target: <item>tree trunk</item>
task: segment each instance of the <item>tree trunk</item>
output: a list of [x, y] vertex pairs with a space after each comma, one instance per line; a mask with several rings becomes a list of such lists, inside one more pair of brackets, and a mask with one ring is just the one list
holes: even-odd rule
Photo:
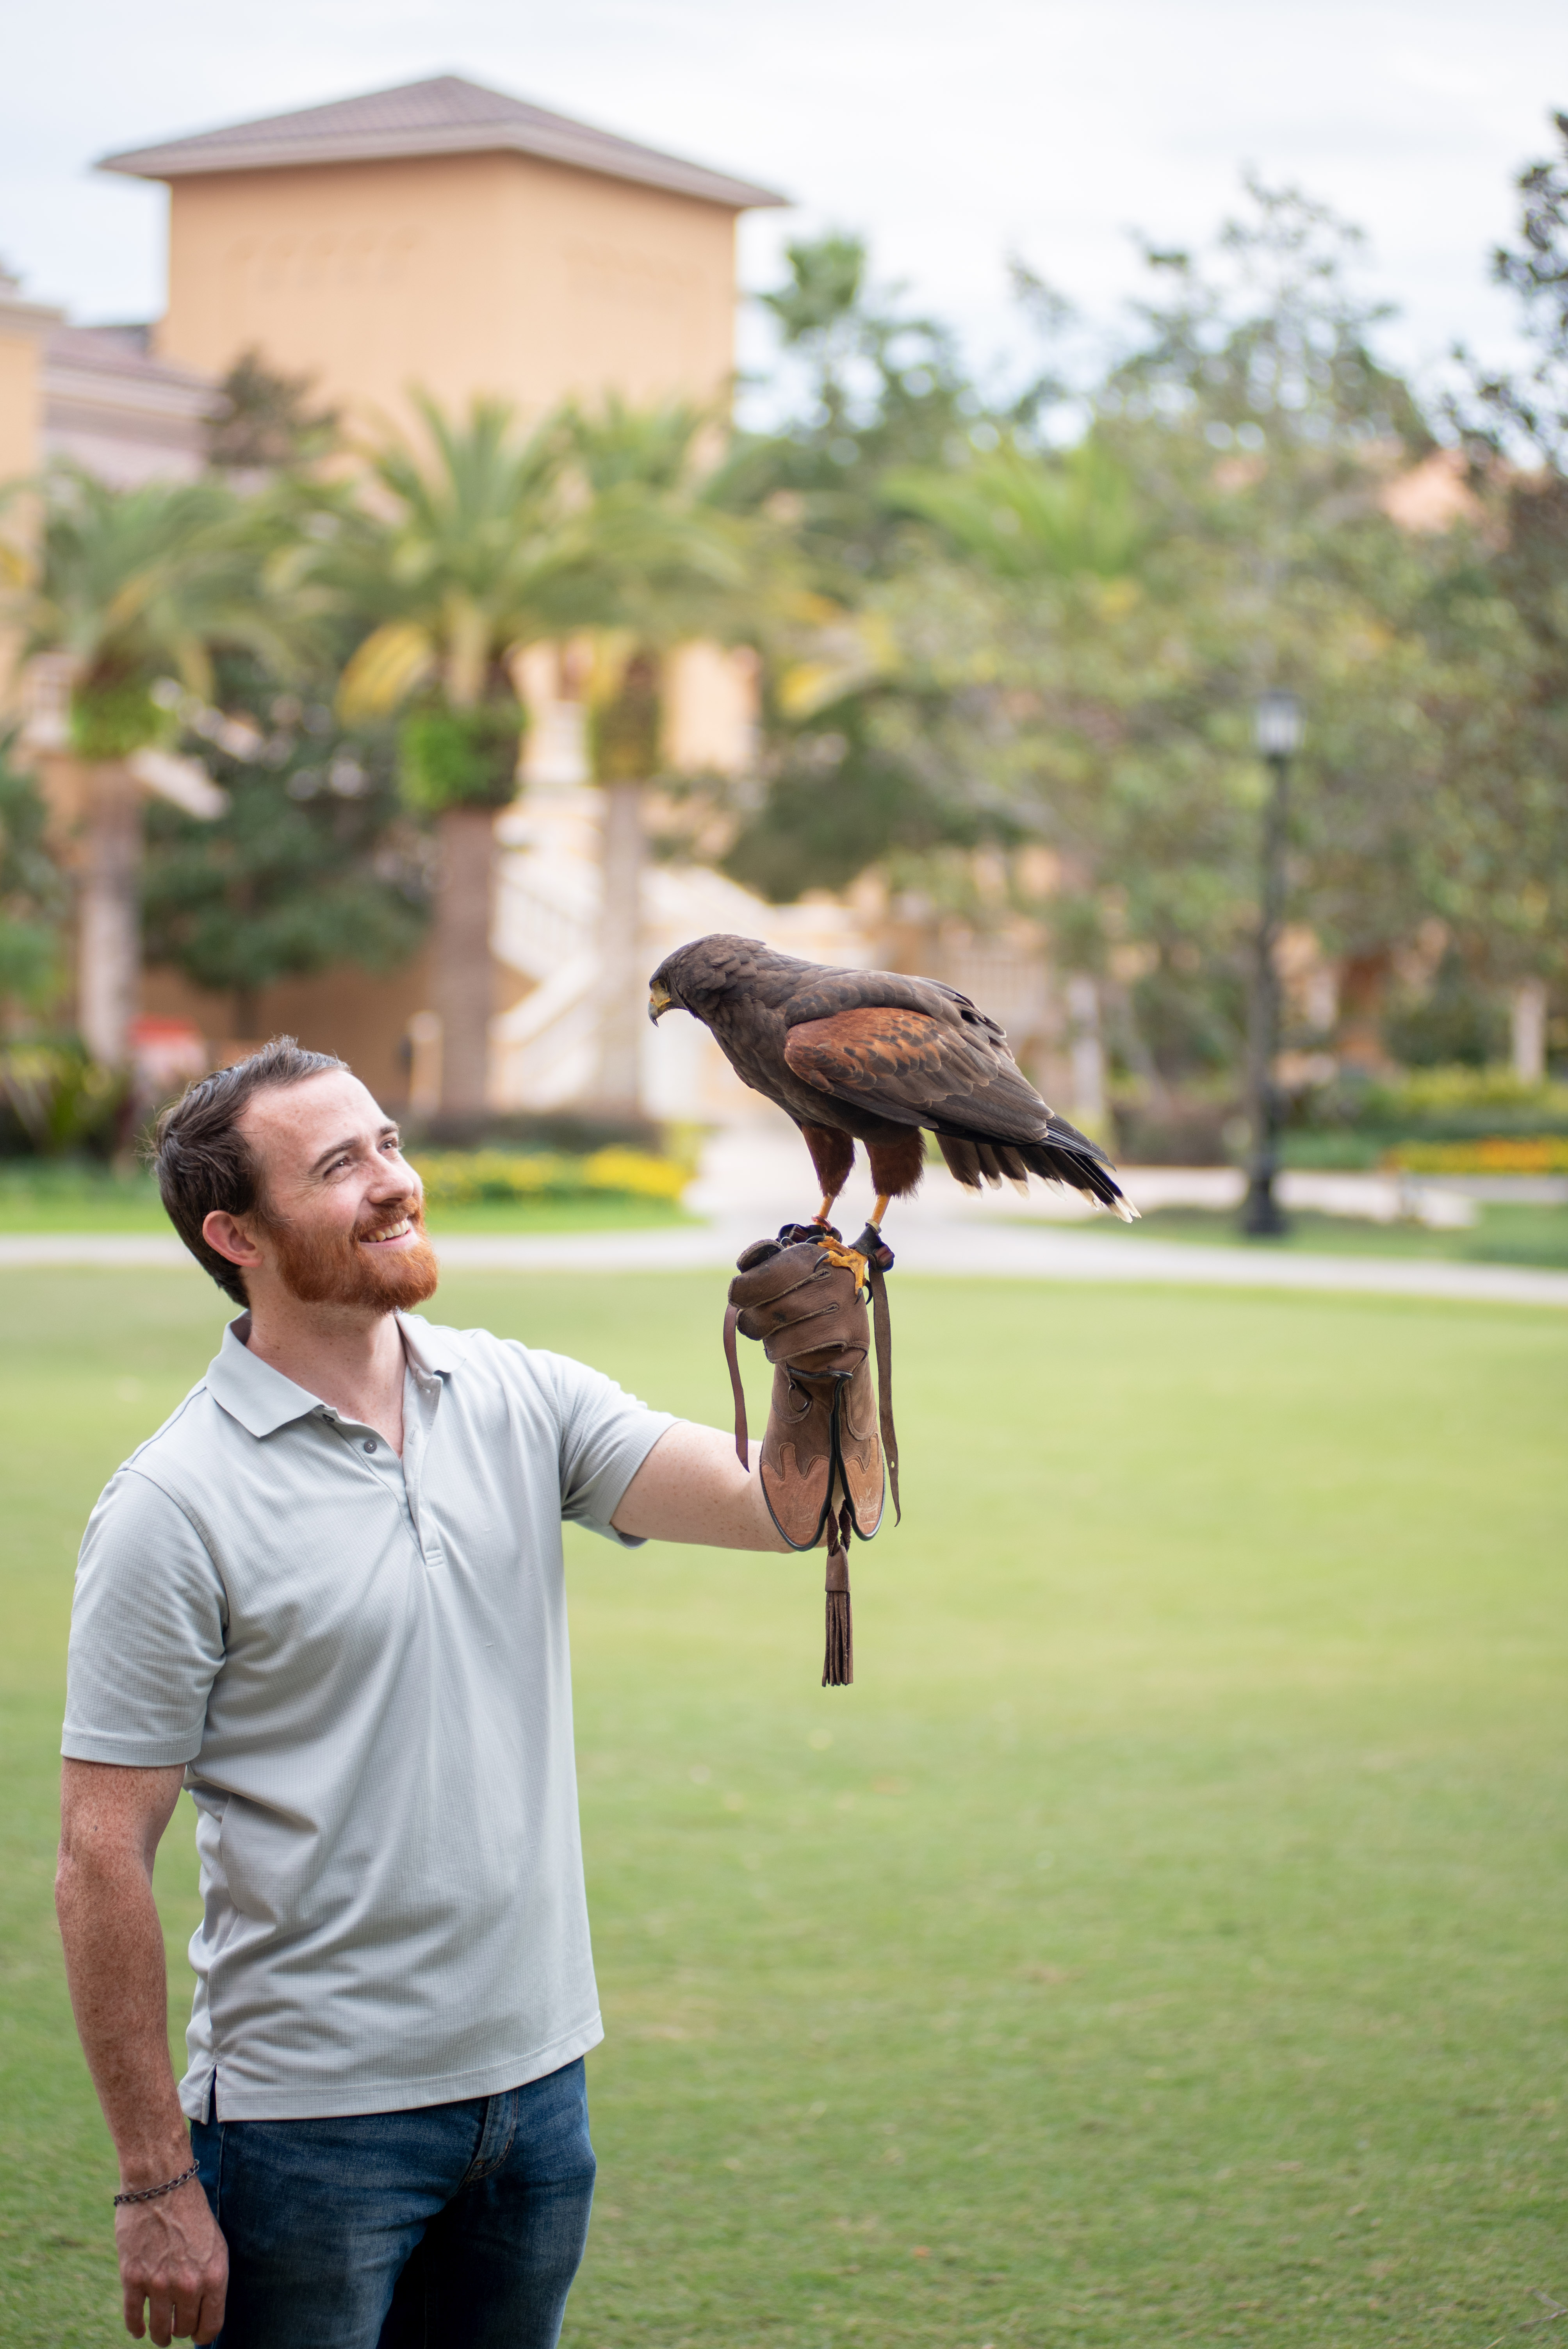
[[641, 945], [641, 883], [644, 851], [641, 785], [618, 781], [603, 786], [603, 815], [600, 1009], [600, 1067], [596, 1107], [603, 1116], [634, 1121], [641, 1116], [641, 1056], [646, 1013], [646, 973]]
[[139, 789], [125, 764], [100, 761], [87, 769], [87, 842], [77, 921], [77, 1026], [92, 1057], [111, 1066], [123, 1066], [130, 1058], [130, 1027], [138, 1008], [140, 957], [139, 886], [141, 847], [141, 822]]
[[440, 1111], [443, 1117], [478, 1116], [486, 1108], [490, 1020], [492, 1008], [492, 964], [490, 944], [494, 812], [488, 808], [457, 805], [438, 818], [439, 858], [433, 933], [433, 1007], [441, 1020]]
[[1547, 1062], [1546, 1053], [1548, 998], [1546, 985], [1539, 978], [1527, 978], [1515, 986], [1511, 999], [1511, 1056], [1514, 1074], [1524, 1082], [1537, 1084], [1545, 1080]]
[[1107, 1126], [1104, 1050], [1102, 1041], [1099, 988], [1092, 975], [1078, 973], [1068, 976], [1067, 985], [1072, 1106], [1069, 1113], [1073, 1123], [1093, 1138], [1102, 1139]]
[[1346, 957], [1340, 968], [1339, 1023], [1336, 1044], [1341, 1063], [1373, 1076], [1381, 1075], [1390, 1065], [1382, 1038], [1382, 1022], [1390, 958], [1387, 949], [1378, 948]]

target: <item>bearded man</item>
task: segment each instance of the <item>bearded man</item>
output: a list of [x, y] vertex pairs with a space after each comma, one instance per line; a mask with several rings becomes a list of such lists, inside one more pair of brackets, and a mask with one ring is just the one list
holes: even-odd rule
[[[284, 1040], [195, 1085], [160, 1122], [156, 1161], [164, 1205], [189, 1249], [242, 1309], [201, 1381], [105, 1488], [84, 1537], [72, 1619], [58, 1900], [74, 2009], [121, 2168], [116, 2225], [128, 2330], [243, 2349], [552, 2349], [584, 2242], [593, 2181], [582, 2058], [600, 2039], [577, 1823], [561, 1526], [565, 1519], [631, 1545], [651, 1537], [769, 1552], [789, 1547], [727, 1435], [654, 1413], [579, 1362], [413, 1315], [438, 1283], [417, 1174], [401, 1155], [397, 1130], [346, 1064]], [[150, 1884], [154, 1856], [183, 1784], [194, 1797], [205, 1913], [190, 1946], [197, 1983], [182, 2082], [168, 2059], [165, 1951]], [[795, 1313], [862, 1363], [870, 1333], [849, 1271], [769, 1303], [769, 1356], [787, 1358]]]

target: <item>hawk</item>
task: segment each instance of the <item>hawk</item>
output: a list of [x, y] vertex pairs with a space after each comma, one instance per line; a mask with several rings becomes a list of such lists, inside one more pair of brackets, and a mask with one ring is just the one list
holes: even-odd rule
[[925, 1168], [924, 1129], [934, 1133], [948, 1170], [969, 1190], [1006, 1178], [1024, 1190], [1030, 1174], [1068, 1185], [1130, 1222], [1136, 1218], [1099, 1145], [1048, 1107], [1015, 1063], [1001, 1026], [959, 991], [932, 979], [900, 974], [823, 967], [781, 953], [755, 939], [714, 934], [687, 944], [666, 957], [650, 980], [649, 1018], [655, 1022], [670, 1009], [685, 1009], [707, 1026], [742, 1081], [782, 1108], [801, 1130], [820, 1185], [822, 1198], [814, 1221], [825, 1226], [851, 1171], [857, 1139], [865, 1146], [876, 1195], [871, 1224], [879, 1231], [891, 1197], [908, 1197], [918, 1187]]

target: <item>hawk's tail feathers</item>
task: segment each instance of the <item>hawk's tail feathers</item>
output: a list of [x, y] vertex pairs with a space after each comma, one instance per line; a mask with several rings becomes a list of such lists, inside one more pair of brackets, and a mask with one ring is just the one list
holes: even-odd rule
[[1089, 1195], [1128, 1224], [1139, 1218], [1139, 1212], [1126, 1198], [1097, 1147], [1069, 1126], [1064, 1133], [1053, 1126], [1050, 1141], [1019, 1145], [1018, 1152], [1031, 1172]]
[[937, 1131], [938, 1146], [950, 1171], [960, 1184], [977, 1194], [985, 1182], [996, 1188], [1004, 1178], [1023, 1190], [1029, 1174], [1082, 1191], [1128, 1222], [1138, 1219], [1138, 1211], [1126, 1200], [1099, 1146], [1053, 1113], [1048, 1138], [1038, 1142], [1003, 1143]]

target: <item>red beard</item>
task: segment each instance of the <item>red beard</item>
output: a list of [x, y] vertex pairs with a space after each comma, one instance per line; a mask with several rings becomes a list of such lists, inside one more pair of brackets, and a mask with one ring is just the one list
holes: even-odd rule
[[[374, 1309], [385, 1312], [413, 1308], [428, 1299], [438, 1288], [438, 1271], [436, 1255], [424, 1228], [422, 1199], [409, 1195], [361, 1222], [352, 1232], [308, 1231], [288, 1222], [273, 1226], [271, 1236], [277, 1249], [279, 1272], [286, 1288], [299, 1301]], [[387, 1230], [406, 1218], [415, 1226], [415, 1243], [394, 1250], [364, 1244], [371, 1235]]]

